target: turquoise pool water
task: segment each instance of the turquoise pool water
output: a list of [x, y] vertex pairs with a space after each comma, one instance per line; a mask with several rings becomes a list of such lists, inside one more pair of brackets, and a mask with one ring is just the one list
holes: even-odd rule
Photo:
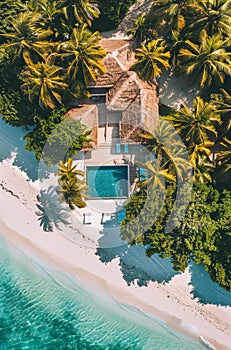
[[119, 198], [128, 197], [128, 165], [122, 165], [120, 166], [117, 165], [113, 166], [86, 166], [86, 174], [87, 184], [89, 187], [88, 195], [92, 198]]

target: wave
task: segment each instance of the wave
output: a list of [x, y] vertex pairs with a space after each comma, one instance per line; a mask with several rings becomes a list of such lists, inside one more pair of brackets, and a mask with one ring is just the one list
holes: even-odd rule
[[207, 349], [216, 350], [217, 350], [215, 347], [201, 336], [199, 336], [199, 339], [202, 344], [206, 346]]

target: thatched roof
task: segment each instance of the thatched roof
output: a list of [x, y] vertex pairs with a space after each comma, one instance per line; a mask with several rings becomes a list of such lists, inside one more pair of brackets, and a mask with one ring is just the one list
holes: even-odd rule
[[158, 122], [158, 101], [156, 85], [145, 82], [140, 79], [136, 72], [128, 70], [135, 63], [135, 55], [131, 41], [114, 39], [101, 39], [101, 45], [109, 52], [104, 60], [104, 62], [106, 69], [106, 74], [100, 76], [95, 83], [90, 84], [88, 87], [92, 89], [97, 88], [107, 88], [107, 108], [110, 110], [116, 110], [123, 111], [121, 130], [121, 134], [122, 142], [129, 142], [129, 140], [133, 140], [139, 130], [153, 131]]
[[103, 38], [100, 42], [101, 45], [108, 53], [103, 61], [106, 69], [106, 73], [98, 77], [97, 81], [89, 84], [88, 88], [105, 88], [103, 87], [109, 88], [115, 85], [118, 80], [120, 80], [122, 75], [131, 67], [135, 60], [134, 57], [135, 55], [132, 47], [132, 43], [128, 40], [108, 39]]
[[104, 49], [109, 53], [115, 52], [115, 51], [119, 50], [125, 46], [129, 46], [129, 42], [127, 40], [115, 39], [109, 39], [103, 38], [99, 43], [103, 48]]
[[92, 131], [89, 135], [89, 139], [93, 141], [84, 143], [83, 151], [84, 150], [85, 151], [95, 149], [98, 142], [98, 110], [96, 105], [92, 104], [88, 105], [89, 104], [83, 104], [85, 105], [81, 105], [77, 108], [74, 108], [70, 110], [66, 113], [66, 117], [75, 120], [79, 119], [80, 121], [81, 119], [82, 124], [86, 125], [87, 129]]
[[137, 132], [140, 132], [141, 129], [152, 132], [158, 123], [158, 100], [156, 86], [141, 80], [135, 72], [128, 71], [123, 76], [108, 93], [108, 109], [113, 110], [123, 110], [123, 115], [121, 129], [121, 134], [122, 142], [128, 142], [136, 137]]
[[119, 80], [123, 73], [123, 71], [119, 63], [115, 58], [109, 55], [104, 59], [104, 63], [106, 70], [106, 74], [100, 75], [97, 80], [96, 82], [93, 82], [87, 86], [90, 88], [109, 88], [111, 87]]

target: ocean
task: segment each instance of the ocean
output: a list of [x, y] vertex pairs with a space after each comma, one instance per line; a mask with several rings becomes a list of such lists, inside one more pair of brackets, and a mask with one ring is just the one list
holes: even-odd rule
[[78, 349], [83, 350], [91, 349], [98, 350], [102, 349], [119, 350], [137, 349], [150, 350], [154, 349], [177, 350], [181, 349], [188, 350], [195, 350], [204, 349], [204, 347], [192, 339], [166, 326], [164, 322], [149, 315], [145, 315], [134, 308], [123, 305], [98, 293], [90, 292], [79, 285], [66, 275], [43, 264], [8, 245], [4, 240], [0, 238], [0, 271], [1, 275], [0, 284], [0, 350], [17, 349], [28, 349], [32, 350], [43, 349]]
[[[206, 348], [192, 338], [186, 336], [166, 326], [165, 322], [143, 313], [134, 308], [118, 303], [112, 299], [103, 297], [98, 293], [87, 290], [63, 273], [50, 267], [12, 247], [1, 238], [0, 240], [0, 350], [70, 349], [117, 350], [150, 350], [154, 349], [163, 350], [197, 350]], [[34, 181], [38, 178], [36, 173], [37, 164], [32, 153], [24, 150], [25, 142], [21, 139], [25, 132], [22, 128], [11, 127], [0, 119], [0, 161], [11, 156], [12, 152], [17, 152], [14, 163]], [[215, 303], [223, 305], [231, 305], [230, 293], [226, 292], [215, 283], [211, 281], [203, 266], [195, 266], [191, 264], [191, 269], [193, 276], [193, 294], [205, 303]], [[150, 260], [143, 254], [142, 263], [138, 261], [143, 247], [131, 248], [123, 258], [123, 266], [134, 266], [134, 260], [139, 270], [146, 266], [150, 268], [150, 263], [159, 265], [157, 270], [161, 272], [161, 276], [156, 275], [158, 280], [174, 275], [171, 265], [168, 261], [155, 257]], [[144, 271], [146, 280], [153, 278], [148, 269]], [[202, 282], [206, 278], [206, 288]]]

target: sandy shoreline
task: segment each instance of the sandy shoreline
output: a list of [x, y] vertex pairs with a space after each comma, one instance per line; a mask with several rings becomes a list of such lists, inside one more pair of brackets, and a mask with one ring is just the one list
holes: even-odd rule
[[231, 307], [223, 307], [212, 305], [203, 305], [192, 299], [190, 292], [192, 287], [188, 285], [190, 281], [190, 274], [187, 270], [184, 274], [176, 275], [168, 284], [159, 284], [155, 282], [150, 282], [147, 287], [139, 287], [135, 285], [128, 286], [123, 278], [118, 264], [119, 260], [115, 259], [106, 265], [101, 262], [93, 249], [75, 244], [66, 239], [59, 231], [54, 229], [53, 233], [46, 233], [39, 227], [38, 218], [34, 212], [38, 210], [36, 206], [36, 197], [38, 190], [17, 167], [13, 167], [10, 161], [5, 161], [0, 164], [0, 223], [3, 233], [3, 238], [27, 254], [34, 256], [77, 277], [81, 284], [92, 290], [98, 290], [102, 293], [106, 293], [122, 303], [131, 305], [164, 320], [167, 324], [197, 339], [201, 336], [217, 349], [224, 350], [230, 349]]

